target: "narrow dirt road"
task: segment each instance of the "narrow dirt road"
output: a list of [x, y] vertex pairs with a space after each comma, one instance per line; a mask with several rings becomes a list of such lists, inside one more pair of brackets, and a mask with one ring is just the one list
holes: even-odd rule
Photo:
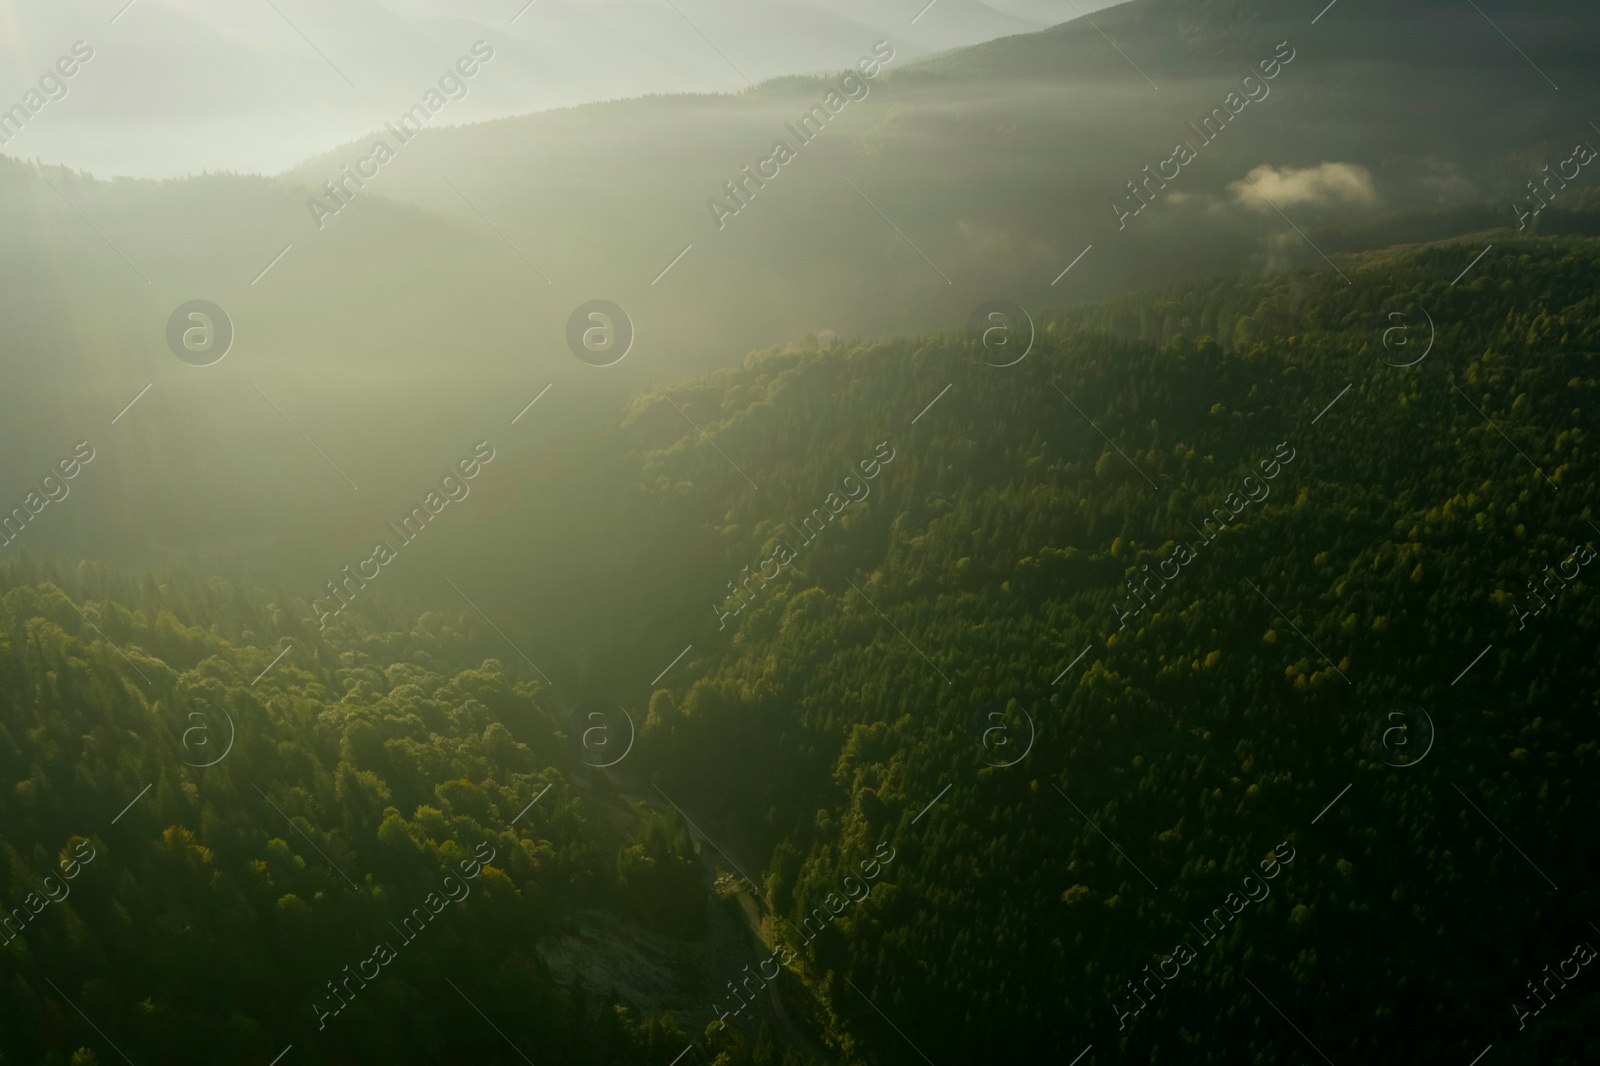
[[[727, 841], [713, 841], [701, 828], [702, 820], [667, 797], [653, 781], [638, 777], [617, 777], [620, 798], [645, 804], [665, 814], [682, 814], [714, 886], [719, 873], [738, 879], [737, 898], [753, 940], [769, 955], [776, 946], [765, 917], [767, 910], [759, 885], [750, 878], [761, 875], [761, 869], [746, 855], [734, 853], [724, 849], [734, 846]], [[790, 971], [765, 987], [780, 1037], [810, 1062], [827, 1062], [831, 1060], [827, 1051], [795, 1017], [796, 1009], [784, 993], [806, 995], [797, 975]]]

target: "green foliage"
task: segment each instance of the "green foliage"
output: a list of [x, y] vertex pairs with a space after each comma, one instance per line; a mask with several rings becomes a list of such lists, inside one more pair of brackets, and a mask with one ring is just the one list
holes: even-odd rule
[[[947, 1060], [1069, 1061], [1090, 1041], [1137, 1061], [1303, 1062], [1306, 1049], [1244, 981], [1251, 979], [1335, 1061], [1468, 1060], [1490, 1041], [1505, 1062], [1592, 1062], [1595, 992], [1576, 985], [1519, 1041], [1505, 1009], [1542, 964], [1565, 956], [1594, 900], [1597, 667], [1591, 644], [1600, 609], [1587, 574], [1520, 627], [1529, 581], [1592, 539], [1600, 244], [1583, 238], [1507, 240], [1455, 286], [1472, 247], [1380, 254], [1328, 274], [1214, 282], [1040, 317], [1036, 351], [1006, 371], [985, 365], [964, 335], [774, 350], [685, 390], [678, 399], [707, 433], [763, 463], [759, 493], [686, 435], [659, 397], [640, 399], [603, 450], [609, 465], [634, 446], [621, 514], [678, 563], [654, 585], [632, 588], [596, 542], [597, 602], [635, 604], [642, 622], [594, 655], [605, 677], [658, 661], [655, 632], [680, 611], [713, 628], [702, 605], [881, 446], [895, 453], [848, 508], [650, 693], [636, 753], [609, 779], [583, 766], [550, 687], [491, 657], [465, 614], [386, 617], [380, 603], [317, 632], [289, 598], [173, 572], [134, 578], [91, 563], [61, 573], [25, 556], [0, 574], [0, 881], [15, 909], [85, 840], [97, 854], [0, 954], [0, 993], [28, 1023], [4, 1033], [10, 1061], [109, 1060], [76, 1006], [135, 1061], [268, 1061], [290, 1042], [307, 1061], [511, 1062], [613, 1063], [673, 1063], [707, 1016], [674, 1019], [558, 982], [540, 950], [595, 910], [686, 939], [707, 935], [707, 878], [686, 820], [648, 797], [657, 776], [761, 887], [771, 934], [796, 948], [780, 1016], [698, 1037], [696, 1061], [793, 1066], [807, 1030], [841, 1063]], [[311, 1007], [483, 842], [496, 852], [470, 889], [320, 1031]], [[1161, 961], [1279, 845], [1298, 853], [1254, 903], [1122, 1030], [1129, 979]], [[1377, 761], [1367, 740], [1381, 705], [1396, 698], [1428, 708], [1440, 732], [1429, 760], [1402, 770]], [[1002, 767], [984, 740], [995, 707], [1028, 711], [1038, 734], [1025, 759]], [[1382, 340], [1393, 311], [1419, 329], [1421, 307], [1437, 326], [1433, 354], [1409, 368]], [[1269, 496], [1230, 512], [1215, 538], [1198, 528], [1276, 454]], [[1175, 577], [1132, 591], [1182, 543], [1204, 544]], [[862, 877], [871, 893], [833, 912]]]
[[[640, 1061], [657, 1037], [604, 1007], [604, 1040], [591, 1040], [591, 1012], [556, 985], [534, 947], [580, 905], [626, 909], [653, 925], [695, 923], [699, 873], [683, 831], [657, 818], [636, 843], [596, 813], [570, 781], [574, 763], [539, 682], [512, 681], [498, 660], [467, 660], [467, 643], [453, 623], [433, 615], [388, 631], [349, 627], [319, 635], [272, 622], [293, 613], [172, 574], [137, 582], [91, 566], [71, 578], [15, 565], [0, 580], [0, 769], [7, 786], [0, 790], [0, 880], [8, 909], [49, 890], [60, 894], [0, 950], [0, 985], [13, 1009], [45, 1023], [7, 1027], [3, 1048], [18, 1061], [94, 1062], [112, 1054], [72, 1008], [74, 1004], [135, 1061], [268, 1061], [291, 1042], [312, 1061], [509, 1061], [510, 1049], [446, 980], [451, 979], [533, 1058], [588, 1063]], [[463, 881], [472, 891], [409, 944], [395, 927], [485, 842], [496, 854], [489, 865]], [[375, 941], [392, 943], [400, 957], [319, 1032], [311, 1002], [332, 1000], [325, 984], [370, 955]], [[60, 890], [53, 888], [75, 841], [96, 852]], [[508, 823], [549, 785], [536, 814]], [[260, 677], [289, 638], [291, 652]]]
[[[717, 380], [742, 455], [795, 456], [765, 470], [759, 495], [712, 473], [716, 455], [652, 453], [658, 484], [693, 493], [728, 545], [722, 575], [751, 558], [802, 508], [875, 440], [899, 450], [849, 524], [834, 524], [750, 603], [715, 667], [689, 685], [698, 731], [659, 757], [670, 773], [744, 815], [742, 832], [766, 843], [768, 903], [795, 926], [885, 837], [900, 854], [880, 885], [804, 950], [804, 972], [848, 1061], [912, 1062], [904, 1036], [950, 1060], [1068, 1061], [1092, 1041], [1134, 1061], [1293, 1063], [1307, 1050], [1242, 979], [1249, 976], [1336, 1061], [1472, 1059], [1490, 1041], [1512, 1062], [1585, 1062], [1598, 1050], [1580, 1030], [1600, 991], [1570, 989], [1559, 1021], [1518, 1042], [1509, 1007], [1542, 964], [1568, 952], [1595, 897], [1581, 882], [1595, 864], [1597, 666], [1592, 647], [1600, 606], [1589, 572], [1522, 629], [1511, 605], [1533, 602], [1526, 585], [1597, 536], [1592, 425], [1600, 408], [1600, 244], [1566, 239], [1508, 241], [1452, 286], [1478, 248], [1459, 244], [1372, 257], [1336, 273], [1219, 281], [1043, 318], [1036, 353], [1006, 372], [985, 367], [962, 338], [763, 354]], [[1126, 983], [1165, 956], [1281, 840], [1302, 857], [1123, 1032], [1112, 1003], [1134, 1003]], [[1396, 698], [1426, 707], [1440, 732], [1429, 761], [1400, 770], [1378, 762], [1366, 740], [1383, 704]], [[1008, 769], [985, 765], [985, 711], [1013, 700], [1030, 710], [1039, 738], [1026, 760]], [[1213, 541], [1197, 528], [1283, 443], [1296, 455]], [[1140, 581], [1181, 542], [1204, 546], [1173, 580], [1150, 584], [1150, 606], [1118, 627]], [[1563, 887], [1559, 895], [1452, 786], [1457, 786]], [[1414, 347], [1384, 348], [1391, 310], [1404, 313]], [[1419, 306], [1438, 327], [1432, 355], [1410, 368], [1429, 331]], [[909, 422], [948, 381], [955, 387], [913, 427]]]

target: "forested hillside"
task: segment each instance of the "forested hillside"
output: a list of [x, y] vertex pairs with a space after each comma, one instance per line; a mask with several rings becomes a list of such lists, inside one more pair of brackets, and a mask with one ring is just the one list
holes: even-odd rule
[[[1582, 974], [1528, 995], [1595, 930], [1596, 695], [1593, 490], [1600, 241], [1551, 238], [1407, 249], [1339, 262], [1339, 272], [1227, 279], [1071, 311], [1041, 312], [1027, 358], [1005, 367], [970, 334], [772, 349], [700, 382], [639, 397], [596, 454], [633, 463], [581, 569], [617, 624], [570, 634], [591, 656], [581, 691], [551, 685], [495, 625], [462, 605], [403, 618], [365, 600], [321, 630], [303, 597], [176, 571], [137, 576], [28, 554], [0, 572], [0, 881], [15, 919], [0, 957], [3, 1062], [270, 1062], [289, 1044], [300, 1062], [800, 1063], [805, 1026], [832, 1061], [856, 1064], [981, 1061], [1174, 1063], [1467, 1062], [1490, 1042], [1495, 1063], [1594, 1062], [1597, 998]], [[705, 898], [702, 861], [749, 882], [775, 962], [709, 975], [714, 1002], [669, 1018], [555, 978], [542, 954], [584, 908], [603, 907], [652, 932], [697, 944], [722, 905]], [[585, 700], [599, 693], [638, 711], [638, 744], [611, 770], [584, 759]], [[622, 798], [657, 787], [684, 808]], [[637, 561], [608, 554], [630, 537]]]
[[[1037, 350], [1018, 366], [997, 370], [957, 338], [759, 357], [723, 378], [725, 451], [795, 455], [795, 468], [749, 491], [705, 453], [659, 458], [662, 484], [724, 484], [735, 495], [701, 492], [729, 544], [727, 575], [800, 534], [789, 526], [880, 438], [898, 453], [859, 502], [752, 597], [715, 668], [654, 698], [650, 757], [732, 813], [771, 849], [764, 882], [783, 938], [811, 940], [802, 925], [885, 839], [898, 855], [890, 875], [800, 952], [806, 980], [831, 1007], [840, 1044], [865, 1061], [964, 1060], [1068, 1061], [1092, 1042], [1094, 1061], [1297, 1063], [1311, 1052], [1284, 1015], [1334, 1061], [1468, 1061], [1492, 1041], [1497, 1062], [1592, 1062], [1596, 995], [1579, 982], [1522, 1032], [1512, 1004], [1538, 1007], [1525, 986], [1594, 936], [1596, 705], [1593, 454], [1600, 249], [1592, 240], [1500, 244], [1456, 284], [1479, 248], [1453, 244], [1344, 265], [1343, 272], [1215, 283], [1044, 320]], [[1378, 757], [1392, 701], [1411, 701], [1430, 715], [1437, 741], [1424, 762], [1395, 767]], [[1214, 909], [1249, 892], [1276, 848], [1274, 881], [1213, 944], [1198, 928]], [[1132, 340], [1057, 328], [1070, 321], [1102, 323]]]
[[519, 1062], [494, 1025], [540, 1062], [670, 1062], [687, 1041], [670, 1021], [634, 1019], [595, 990], [556, 987], [535, 950], [577, 906], [607, 907], [653, 927], [692, 931], [703, 919], [700, 880], [685, 831], [646, 814], [633, 839], [625, 839], [572, 789], [576, 756], [537, 681], [517, 681], [497, 659], [473, 658], [458, 619], [432, 614], [369, 630], [346, 623], [319, 634], [287, 600], [172, 574], [131, 580], [85, 564], [68, 573], [17, 563], [5, 570], [0, 608], [0, 820], [7, 826], [0, 861], [8, 920], [0, 953], [0, 1061], [15, 1063], [166, 1062], [268, 1062], [291, 1044], [320, 1062]]

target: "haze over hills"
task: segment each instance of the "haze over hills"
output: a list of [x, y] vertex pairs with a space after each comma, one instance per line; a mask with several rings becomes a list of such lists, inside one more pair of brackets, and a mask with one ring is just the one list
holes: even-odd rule
[[[511, 488], [575, 534], [552, 559], [529, 547], [537, 512], [428, 532], [321, 626], [300, 594], [216, 577], [212, 556], [132, 575], [98, 563], [12, 558], [0, 578], [0, 887], [35, 911], [0, 949], [0, 1054], [44, 1066], [90, 1066], [103, 1043], [138, 1061], [347, 1062], [673, 1064], [890, 1066], [994, 1057], [1033, 1061], [1303, 1064], [1308, 1041], [1334, 1061], [1460, 1062], [1487, 1046], [1515, 1066], [1579, 1066], [1594, 1059], [1597, 989], [1574, 980], [1537, 1000], [1527, 987], [1550, 958], [1580, 966], [1594, 908], [1597, 675], [1592, 412], [1600, 396], [1600, 240], [1510, 237], [1483, 258], [1466, 242], [1348, 257], [1342, 269], [1215, 280], [1046, 316], [1029, 358], [1001, 369], [971, 334], [769, 351], [666, 395], [697, 418], [716, 447], [685, 431], [665, 397], [645, 398], [558, 463], [585, 492], [539, 484], [508, 450], [481, 464], [439, 527]], [[421, 570], [460, 581], [475, 603], [396, 611], [385, 585]], [[1421, 707], [1433, 710], [1418, 759], [1379, 738]], [[1437, 343], [1420, 359], [1388, 333], [1391, 313]], [[71, 478], [70, 510], [113, 452], [111, 442]], [[558, 595], [533, 591], [558, 569]]]
[[1600, 150], [1594, 5], [1567, 0], [1128, 0], [462, 0], [137, 0], [23, 9], [0, 0], [0, 29], [28, 75], [1, 121], [0, 443], [0, 1066], [170, 1063], [643, 1066], [903, 1066], [974, 1062], [1295, 1066], [1306, 1061], [1581, 1066], [1600, 1061], [1600, 982], [1588, 981], [1600, 851], [1594, 410], [1600, 402]]
[[[160, 182], [94, 179], [14, 164], [0, 167], [0, 207], [10, 218], [3, 299], [21, 358], [0, 442], [28, 461], [9, 475], [13, 493], [60, 447], [43, 426], [105, 424], [148, 384], [147, 422], [116, 427], [137, 445], [107, 453], [118, 496], [85, 499], [55, 531], [62, 541], [123, 558], [239, 544], [280, 574], [320, 572], [365, 542], [468, 442], [499, 432], [512, 459], [553, 478], [551, 456], [614, 421], [625, 400], [776, 344], [961, 327], [978, 303], [1001, 295], [1033, 308], [1105, 297], [1219, 271], [1329, 265], [1322, 256], [1477, 231], [1582, 227], [1596, 190], [1588, 167], [1531, 223], [1529, 183], [1593, 133], [1575, 105], [1594, 84], [1579, 5], [1553, 2], [1503, 19], [1537, 69], [1469, 8], [1427, 0], [1385, 10], [1343, 2], [1318, 19], [1280, 4], [1136, 0], [1096, 16], [915, 61], [917, 46], [860, 36], [839, 64], [864, 63], [876, 76], [793, 76], [733, 95], [677, 95], [593, 104], [399, 137], [397, 104], [386, 127], [276, 177], [217, 176]], [[200, 295], [224, 305], [239, 328], [234, 352], [203, 375], [169, 357], [162, 333], [173, 307]], [[638, 333], [628, 358], [602, 370], [573, 359], [564, 334], [573, 307], [599, 296], [623, 305]], [[473, 64], [472, 91], [522, 64], [513, 49]], [[1507, 99], [1483, 81], [1484, 69], [1498, 70], [1524, 90]], [[492, 514], [487, 491], [453, 520], [472, 524]], [[552, 393], [514, 427], [509, 421], [548, 385]], [[303, 504], [323, 516], [314, 526], [287, 516]], [[114, 533], [95, 508], [118, 509]], [[427, 116], [421, 84], [407, 99]], [[394, 158], [372, 161], [378, 139]]]
[[[20, 97], [73, 41], [86, 40], [96, 55], [70, 87], [71, 104], [58, 103], [7, 151], [108, 176], [171, 177], [220, 170], [273, 173], [387, 119], [432, 83], [474, 40], [489, 40], [502, 58], [452, 111], [451, 122], [470, 121], [649, 93], [737, 91], [771, 77], [836, 68], [850, 62], [859, 41], [889, 36], [911, 57], [1042, 27], [1077, 15], [1068, 3], [1028, 0], [1002, 9], [973, 0], [942, 0], [921, 16], [909, 0], [767, 0], [757, 4], [718, 0], [459, 0], [369, 0], [321, 6], [288, 0], [274, 7], [242, 0], [137, 0], [136, 7], [67, 0], [61, 4], [8, 6], [3, 15], [9, 74], [0, 81], [0, 98], [9, 103]], [[1078, 10], [1094, 11], [1118, 0], [1081, 0]]]

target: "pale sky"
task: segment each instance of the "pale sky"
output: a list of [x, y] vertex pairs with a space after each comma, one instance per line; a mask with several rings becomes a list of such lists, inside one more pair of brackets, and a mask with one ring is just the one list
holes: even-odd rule
[[[1114, 0], [865, 0], [533, 0], [232, 0], [0, 0], [0, 112], [20, 103], [38, 110], [0, 149], [2, 154], [83, 168], [99, 176], [174, 177], [210, 170], [273, 173], [379, 127], [419, 99], [479, 39], [496, 51], [443, 119], [466, 122], [647, 93], [734, 91], [772, 76], [844, 69], [884, 38], [906, 59], [1058, 23], [1119, 0]], [[94, 52], [60, 87], [52, 71], [80, 40]]]

